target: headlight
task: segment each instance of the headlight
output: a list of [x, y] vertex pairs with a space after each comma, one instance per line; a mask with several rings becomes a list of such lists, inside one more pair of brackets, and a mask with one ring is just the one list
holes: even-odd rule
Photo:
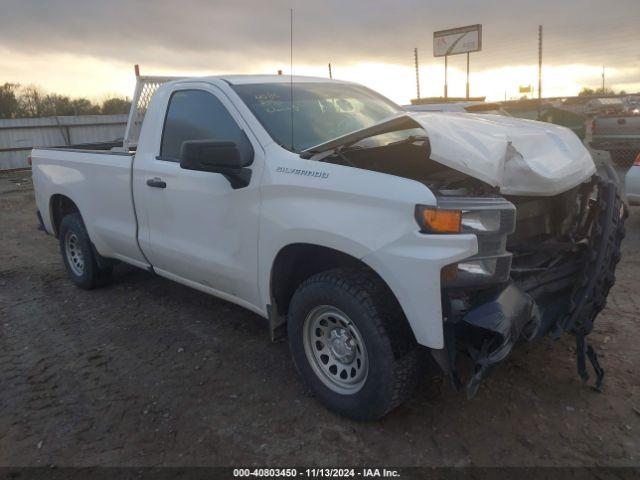
[[506, 251], [507, 236], [515, 230], [515, 206], [503, 198], [497, 197], [490, 198], [458, 197], [438, 197], [438, 207], [418, 205], [415, 211], [415, 217], [423, 234], [451, 234], [462, 233], [473, 234], [477, 237], [478, 251], [476, 255], [444, 267], [441, 272], [441, 283], [443, 287], [479, 287], [509, 281], [512, 254]]
[[515, 206], [503, 199], [478, 199], [470, 198], [466, 200], [460, 198], [452, 199], [439, 199], [437, 207], [416, 205], [415, 216], [422, 233], [474, 233], [482, 235], [486, 234], [511, 233], [515, 226]]
[[463, 213], [461, 224], [464, 232], [481, 233], [498, 232], [501, 227], [501, 210], [470, 210]]
[[461, 233], [461, 222], [462, 212], [459, 210], [448, 210], [429, 207], [418, 205], [416, 208], [416, 219], [423, 233]]
[[444, 287], [455, 287], [457, 288], [486, 286], [509, 281], [511, 262], [512, 258], [510, 253], [505, 253], [495, 256], [478, 258], [474, 257], [444, 267], [441, 272], [441, 285]]

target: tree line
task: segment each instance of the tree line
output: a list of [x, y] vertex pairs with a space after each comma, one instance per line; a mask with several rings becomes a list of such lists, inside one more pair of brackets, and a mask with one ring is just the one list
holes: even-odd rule
[[587, 87], [583, 87], [577, 96], [585, 96], [608, 95], [625, 95], [627, 94], [625, 90], [620, 90], [617, 94], [613, 89], [607, 88], [598, 88], [594, 89]]
[[95, 103], [86, 98], [73, 98], [55, 93], [47, 93], [35, 86], [28, 86], [24, 87], [15, 83], [6, 83], [0, 86], [0, 118], [14, 118], [37, 117], [100, 114], [121, 114], [129, 112], [131, 101], [127, 98], [115, 97], [107, 98], [101, 103]]

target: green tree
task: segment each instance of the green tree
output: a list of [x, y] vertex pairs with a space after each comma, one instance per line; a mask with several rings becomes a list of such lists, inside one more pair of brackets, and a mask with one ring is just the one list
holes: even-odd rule
[[38, 87], [33, 86], [29, 86], [20, 90], [18, 97], [18, 108], [17, 117], [37, 117], [42, 116], [43, 108], [43, 100], [45, 96]]
[[89, 100], [85, 98], [79, 98], [71, 100], [71, 106], [74, 112], [69, 114], [74, 115], [81, 115], [100, 114], [101, 112], [100, 105], [94, 104]]
[[61, 116], [112, 114], [128, 113], [132, 102], [127, 98], [119, 98], [114, 96], [106, 99], [101, 105], [83, 97], [75, 98], [60, 94], [43, 92], [39, 87], [32, 85], [25, 87], [10, 82], [0, 86], [0, 118], [33, 117]]
[[105, 100], [102, 105], [101, 114], [124, 114], [129, 112], [131, 105], [131, 101], [126, 98], [121, 98], [114, 97]]
[[56, 94], [49, 94], [41, 99], [40, 115], [44, 117], [62, 115], [74, 115], [72, 103], [69, 97]]
[[0, 86], [0, 118], [14, 118], [18, 111], [18, 100], [15, 93], [17, 88], [19, 88], [19, 84], [11, 83], [6, 83]]
[[[583, 87], [579, 93], [578, 96], [582, 96], [605, 95], [613, 95], [615, 94], [614, 90], [613, 90], [609, 88], [605, 88], [604, 90], [601, 88], [594, 89], [587, 87]], [[624, 94], [624, 91], [621, 91], [620, 94]]]

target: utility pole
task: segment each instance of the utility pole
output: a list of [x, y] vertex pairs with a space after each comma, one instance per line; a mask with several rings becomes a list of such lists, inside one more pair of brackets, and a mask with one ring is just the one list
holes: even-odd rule
[[538, 61], [538, 101], [539, 99], [538, 106], [538, 121], [541, 117], [541, 111], [542, 89], [542, 57], [543, 35], [543, 26], [539, 24], [538, 37], [538, 44], [539, 48]]
[[414, 59], [415, 67], [416, 81], [417, 99], [421, 99], [420, 92], [419, 70], [418, 50], [417, 48], [418, 47], [414, 48]]
[[469, 100], [470, 96], [470, 84], [469, 80], [470, 60], [470, 55], [468, 51], [466, 55], [467, 57], [467, 61], [466, 82], [466, 99]]
[[448, 77], [447, 73], [448, 67], [448, 60], [447, 55], [444, 56], [445, 64], [445, 77], [444, 92], [444, 96], [445, 100], [448, 99]]
[[290, 12], [290, 77], [289, 81], [290, 85], [290, 111], [291, 133], [291, 151], [294, 151], [294, 106], [293, 83], [293, 10], [291, 7]]
[[605, 92], [605, 67], [603, 64], [602, 69], [602, 93], [604, 96]]
[[328, 63], [328, 67], [329, 77], [330, 79], [334, 78], [332, 76], [332, 68], [331, 63]]

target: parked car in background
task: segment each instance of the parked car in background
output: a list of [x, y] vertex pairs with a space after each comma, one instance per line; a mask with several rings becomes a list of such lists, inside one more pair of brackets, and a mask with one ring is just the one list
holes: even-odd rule
[[625, 112], [633, 114], [640, 114], [640, 96], [636, 95], [631, 95], [624, 98], [623, 100], [625, 107]]
[[409, 111], [424, 112], [442, 112], [475, 113], [495, 114], [498, 115], [511, 116], [505, 111], [504, 111], [498, 103], [478, 102], [469, 101], [471, 102], [432, 103], [404, 105], [404, 108]]
[[594, 98], [588, 101], [585, 106], [585, 114], [590, 115], [613, 115], [623, 113], [625, 110], [625, 105], [622, 99], [618, 97], [607, 97], [603, 98]]
[[58, 238], [64, 264], [73, 283], [87, 290], [108, 282], [114, 263], [122, 261], [237, 304], [267, 319], [272, 338], [287, 337], [295, 366], [316, 395], [329, 409], [356, 419], [378, 419], [406, 399], [419, 377], [421, 352], [430, 352], [454, 385], [462, 385], [456, 358], [465, 354], [475, 366], [465, 380], [468, 396], [473, 396], [482, 380], [519, 343], [565, 332], [575, 335], [579, 375], [586, 380], [585, 362], [588, 357], [596, 373], [596, 388], [602, 388], [603, 372], [585, 339], [606, 302], [620, 254], [625, 212], [616, 183], [598, 175], [589, 152], [570, 130], [559, 126], [496, 115], [409, 112], [371, 90], [356, 84], [319, 78], [257, 75], [181, 79], [161, 85], [147, 106], [148, 87], [163, 82], [148, 76], [135, 92], [147, 92], [134, 100], [124, 143], [114, 150], [82, 148], [35, 148], [31, 154], [37, 208], [45, 231]]
[[503, 109], [511, 115], [515, 117], [541, 121], [560, 125], [570, 129], [583, 141], [586, 135], [587, 116], [565, 109], [556, 107], [550, 103], [544, 101], [540, 104], [537, 100], [521, 100], [519, 101], [505, 102], [501, 104]]
[[404, 108], [410, 111], [455, 112], [465, 113], [492, 114], [540, 121], [557, 124], [571, 129], [583, 141], [586, 134], [586, 116], [562, 109], [557, 108], [550, 104], [544, 103], [539, 107], [538, 100], [520, 100], [518, 101], [496, 102], [464, 102], [405, 105]]
[[640, 114], [628, 114], [622, 114], [599, 116], [595, 117], [592, 122], [591, 137], [590, 145], [593, 149], [606, 151], [610, 153], [612, 161], [619, 166], [628, 167], [633, 163], [640, 151]]
[[632, 205], [640, 205], [640, 154], [639, 154], [625, 176], [625, 191], [628, 202]]

